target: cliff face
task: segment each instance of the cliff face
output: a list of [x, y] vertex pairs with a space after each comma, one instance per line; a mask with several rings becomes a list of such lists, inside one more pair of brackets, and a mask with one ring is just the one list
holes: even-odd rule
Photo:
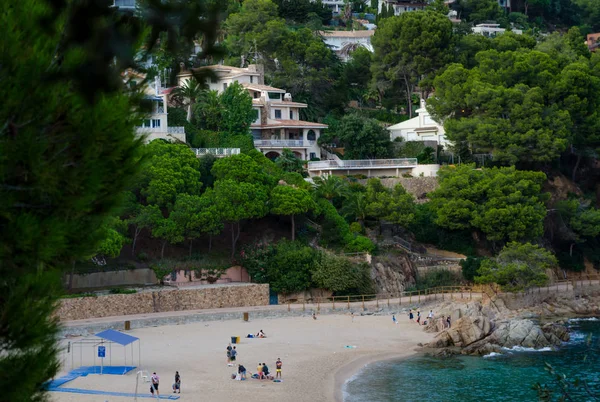
[[406, 254], [389, 254], [373, 257], [371, 264], [371, 276], [375, 284], [378, 293], [384, 293], [397, 294], [403, 291], [407, 287], [415, 284], [416, 272], [416, 268], [413, 263]]

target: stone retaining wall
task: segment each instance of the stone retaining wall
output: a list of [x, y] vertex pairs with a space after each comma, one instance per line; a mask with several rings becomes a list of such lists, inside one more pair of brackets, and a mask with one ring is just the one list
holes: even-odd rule
[[64, 321], [105, 317], [125, 315], [145, 314], [149, 313], [234, 307], [262, 306], [269, 304], [269, 284], [249, 284], [245, 285], [217, 286], [180, 290], [172, 290], [168, 289], [150, 292], [144, 292], [132, 294], [119, 294], [102, 296], [65, 299], [61, 300], [57, 314], [60, 319]]

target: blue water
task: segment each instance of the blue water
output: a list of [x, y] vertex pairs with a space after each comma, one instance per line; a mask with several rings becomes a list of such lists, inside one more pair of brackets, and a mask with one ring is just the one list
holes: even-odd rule
[[[552, 376], [544, 370], [546, 362], [573, 380], [577, 377], [586, 381], [591, 391], [600, 396], [600, 321], [575, 320], [568, 323], [571, 330], [571, 340], [557, 350], [545, 351], [506, 351], [501, 355], [484, 357], [459, 356], [447, 358], [417, 357], [400, 361], [388, 361], [376, 363], [368, 366], [346, 384], [344, 391], [344, 402], [435, 401], [469, 402], [496, 401], [538, 401], [537, 392], [531, 388], [536, 383], [545, 384], [554, 389]], [[573, 401], [593, 401], [582, 388], [574, 388], [570, 394]]]

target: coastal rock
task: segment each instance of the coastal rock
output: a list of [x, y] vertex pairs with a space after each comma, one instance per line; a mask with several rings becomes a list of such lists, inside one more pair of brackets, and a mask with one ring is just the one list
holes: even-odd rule
[[565, 326], [560, 323], [550, 323], [543, 325], [542, 330], [547, 337], [551, 335], [555, 337], [562, 342], [566, 342], [570, 340], [570, 334], [568, 330]]
[[463, 317], [459, 319], [454, 323], [452, 328], [447, 329], [440, 333], [436, 337], [428, 346], [437, 348], [453, 346], [461, 347], [465, 347], [485, 337], [491, 332], [492, 328], [490, 320], [484, 316], [477, 317]]
[[416, 269], [413, 263], [407, 255], [384, 255], [373, 257], [371, 264], [371, 276], [375, 285], [378, 294], [385, 294], [396, 295], [404, 291], [406, 287], [414, 284], [416, 276]]

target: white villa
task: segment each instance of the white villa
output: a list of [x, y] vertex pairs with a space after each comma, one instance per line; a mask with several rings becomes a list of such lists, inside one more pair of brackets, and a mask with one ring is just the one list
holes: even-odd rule
[[398, 16], [405, 12], [420, 11], [424, 10], [428, 5], [426, 1], [414, 1], [384, 0], [379, 0], [378, 5], [378, 12], [381, 13], [384, 6], [387, 8], [390, 4], [393, 8], [395, 16]]
[[375, 32], [374, 30], [361, 30], [357, 31], [353, 30], [354, 31], [321, 31], [320, 34], [323, 38], [325, 44], [332, 48], [343, 61], [347, 61], [350, 52], [345, 51], [350, 47], [362, 46], [371, 52], [375, 51], [371, 43], [371, 38]]
[[[152, 85], [147, 85], [144, 89], [146, 98], [152, 101], [152, 112], [148, 119], [144, 120], [137, 130], [138, 134], [144, 136], [146, 142], [150, 142], [156, 139], [163, 139], [172, 142], [186, 142], [185, 129], [180, 126], [175, 127], [167, 125], [167, 116], [168, 112], [167, 101], [167, 95], [170, 90], [166, 89], [161, 86], [160, 80], [157, 76]], [[139, 81], [145, 79], [145, 75], [129, 70], [123, 74], [125, 82], [129, 80], [134, 85]]]
[[[297, 157], [303, 160], [321, 158], [321, 150], [317, 143], [321, 130], [326, 129], [327, 125], [300, 120], [300, 109], [308, 107], [306, 103], [293, 102], [291, 94], [282, 89], [264, 85], [264, 74], [261, 65], [250, 65], [245, 68], [241, 68], [219, 65], [213, 65], [199, 68], [200, 69], [209, 69], [215, 74], [214, 78], [208, 80], [207, 85], [209, 89], [221, 92], [234, 82], [238, 82], [247, 89], [253, 101], [253, 107], [257, 112], [257, 118], [251, 125], [251, 129], [255, 147], [272, 160], [280, 155], [285, 147], [292, 150]], [[193, 75], [190, 71], [183, 71], [178, 76], [178, 82], [180, 86]]]
[[[495, 24], [489, 23], [491, 24], [478, 24], [474, 27], [471, 28], [472, 32], [476, 34], [480, 34], [489, 37], [494, 37], [498, 35], [503, 34], [507, 29], [501, 28], [499, 24]], [[512, 29], [513, 33], [520, 35], [522, 34], [522, 30]]]
[[442, 145], [445, 149], [450, 144], [445, 135], [444, 127], [435, 121], [430, 115], [426, 108], [425, 100], [421, 100], [420, 108], [416, 110], [418, 116], [406, 121], [388, 127], [392, 141], [399, 137], [406, 141], [411, 141], [434, 142], [438, 145]]

